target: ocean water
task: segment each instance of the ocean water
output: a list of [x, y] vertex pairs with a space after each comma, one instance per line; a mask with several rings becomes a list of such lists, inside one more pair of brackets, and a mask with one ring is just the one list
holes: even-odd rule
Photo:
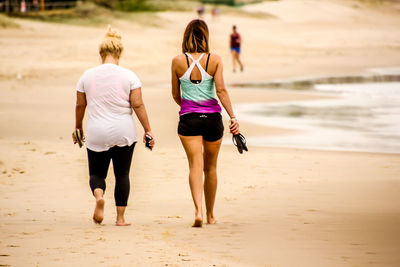
[[392, 153], [400, 153], [400, 82], [388, 82], [386, 83], [334, 84], [316, 84], [313, 89], [306, 92], [330, 95], [338, 98], [324, 100], [302, 101], [289, 102], [248, 104], [237, 105], [236, 109], [239, 119], [257, 124], [298, 130], [294, 134], [275, 136], [260, 136], [247, 138], [248, 146], [271, 146], [305, 148], [324, 150], [357, 151]]

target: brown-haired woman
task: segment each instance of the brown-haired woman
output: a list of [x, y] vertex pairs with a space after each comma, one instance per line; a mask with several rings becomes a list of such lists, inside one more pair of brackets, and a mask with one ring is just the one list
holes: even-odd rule
[[[214, 215], [214, 207], [217, 185], [217, 160], [222, 140], [224, 127], [222, 121], [221, 108], [215, 96], [217, 96], [230, 117], [230, 131], [235, 134], [239, 134], [239, 126], [234, 114], [229, 96], [224, 84], [222, 59], [217, 55], [209, 53], [209, 34], [207, 25], [203, 20], [195, 19], [188, 24], [184, 33], [182, 45], [182, 54], [175, 57], [172, 62], [172, 95], [176, 103], [180, 106], [178, 132], [181, 141], [187, 155], [189, 166], [189, 183], [195, 207], [195, 218], [193, 227], [201, 227], [203, 220], [202, 206], [203, 186], [205, 197], [207, 223], [212, 224], [216, 222]], [[204, 171], [204, 187], [202, 175]]]
[[[87, 136], [86, 141], [91, 189], [96, 201], [96, 205], [93, 216], [94, 223], [100, 224], [104, 217], [104, 194], [106, 187], [105, 181], [109, 165], [112, 159], [116, 179], [114, 195], [117, 211], [116, 226], [123, 226], [130, 225], [125, 220], [124, 215], [129, 195], [130, 187], [129, 175], [134, 147], [138, 139], [136, 128], [132, 115], [132, 108], [144, 129], [145, 133], [143, 138], [145, 142], [145, 135], [153, 137], [141, 93], [141, 83], [137, 76], [130, 70], [118, 66], [123, 47], [120, 33], [108, 27], [105, 37], [98, 50], [102, 60], [102, 65], [87, 70], [81, 77], [77, 85], [76, 120], [75, 127], [83, 138], [83, 130], [82, 123], [86, 107], [88, 107]], [[150, 142], [150, 146], [154, 147], [154, 137]], [[75, 144], [77, 139], [73, 134]]]

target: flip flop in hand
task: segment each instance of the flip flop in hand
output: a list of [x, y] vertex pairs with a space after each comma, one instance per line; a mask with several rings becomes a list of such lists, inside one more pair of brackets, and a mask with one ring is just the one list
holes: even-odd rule
[[72, 136], [74, 144], [78, 143], [78, 144], [81, 149], [82, 145], [83, 147], [84, 137], [82, 138], [81, 130], [80, 129], [76, 129], [72, 134]]
[[248, 149], [246, 145], [246, 141], [245, 137], [241, 134], [240, 133], [238, 134], [233, 134], [232, 139], [234, 144], [237, 148], [240, 154], [244, 153], [243, 152], [243, 150], [246, 151], [248, 151]]

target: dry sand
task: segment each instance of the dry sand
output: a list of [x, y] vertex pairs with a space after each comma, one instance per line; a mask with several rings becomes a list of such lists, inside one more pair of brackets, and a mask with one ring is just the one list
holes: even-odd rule
[[[122, 29], [126, 51], [120, 64], [135, 71], [142, 80], [145, 100], [157, 142], [157, 148], [151, 153], [141, 145], [137, 146], [133, 162], [130, 198], [126, 216], [133, 226], [122, 228], [114, 227], [113, 175], [110, 169], [104, 225], [94, 225], [91, 220], [94, 203], [88, 184], [86, 151], [72, 145], [70, 138], [74, 123], [75, 84], [85, 69], [98, 64], [97, 47], [105, 27], [89, 27], [21, 21], [21, 29], [0, 29], [0, 172], [0, 266], [7, 266], [219, 266], [400, 266], [400, 156], [388, 154], [316, 151], [284, 148], [262, 148], [250, 146], [250, 153], [239, 155], [231, 144], [222, 147], [219, 164], [219, 187], [216, 206], [217, 225], [194, 229], [190, 227], [193, 217], [193, 208], [187, 178], [188, 170], [185, 155], [176, 134], [178, 108], [172, 101], [169, 84], [170, 59], [178, 53], [183, 29], [194, 13], [167, 12], [159, 14], [161, 27], [146, 26], [127, 21], [113, 21], [113, 25]], [[225, 63], [225, 79], [227, 83], [262, 81], [307, 76], [357, 74], [368, 72], [368, 68], [398, 66], [400, 61], [400, 11], [393, 5], [374, 6], [352, 1], [327, 1], [286, 0], [246, 7], [250, 11], [273, 13], [277, 18], [267, 20], [256, 13], [254, 17], [225, 15], [216, 23], [206, 16], [210, 26], [212, 50], [221, 55]], [[237, 89], [228, 86], [234, 105], [239, 103], [315, 99], [311, 94]], [[231, 24], [236, 24], [244, 39], [243, 56], [246, 72], [233, 74], [227, 45]], [[241, 123], [242, 131], [248, 136], [288, 133], [292, 131]]]

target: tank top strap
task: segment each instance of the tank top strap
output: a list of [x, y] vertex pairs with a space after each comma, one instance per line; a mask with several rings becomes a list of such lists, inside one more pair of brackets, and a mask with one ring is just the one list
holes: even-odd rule
[[191, 64], [196, 63], [194, 64], [199, 64], [200, 61], [204, 55], [204, 54], [203, 52], [197, 60], [195, 60], [192, 56], [192, 55], [187, 52], [185, 54], [194, 62]]
[[187, 53], [184, 54], [192, 60], [192, 62], [185, 73], [182, 77], [184, 77], [189, 80], [190, 80], [190, 76], [195, 66], [197, 66], [200, 72], [202, 77], [201, 80], [204, 80], [204, 78], [211, 76], [206, 72], [202, 66], [201, 67], [200, 61], [205, 54], [203, 52], [197, 60], [194, 60], [194, 59], [191, 54]]

